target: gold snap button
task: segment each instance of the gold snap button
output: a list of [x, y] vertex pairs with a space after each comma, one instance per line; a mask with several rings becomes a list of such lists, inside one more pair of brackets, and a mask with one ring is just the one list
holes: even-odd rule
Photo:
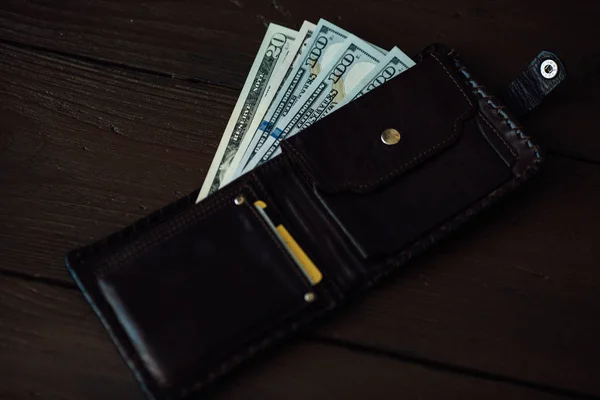
[[309, 292], [305, 294], [304, 297], [305, 302], [310, 303], [314, 302], [316, 299], [316, 294], [313, 292]]
[[400, 140], [401, 139], [401, 135], [396, 129], [390, 128], [384, 130], [381, 135], [381, 139], [384, 144], [389, 145], [393, 145], [397, 144]]
[[245, 199], [243, 195], [239, 195], [234, 198], [234, 203], [237, 205], [242, 205], [244, 203]]

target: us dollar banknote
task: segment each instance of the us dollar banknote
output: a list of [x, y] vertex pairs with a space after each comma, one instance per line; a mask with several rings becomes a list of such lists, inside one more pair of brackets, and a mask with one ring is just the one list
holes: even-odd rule
[[281, 65], [277, 67], [271, 79], [274, 82], [269, 82], [269, 88], [261, 100], [257, 111], [254, 118], [235, 155], [225, 175], [224, 181], [221, 185], [226, 184], [236, 177], [238, 168], [241, 164], [245, 164], [250, 157], [254, 155], [252, 149], [259, 148], [264, 140], [259, 127], [267, 111], [275, 101], [278, 95], [285, 86], [281, 82], [285, 82], [293, 70], [297, 62], [304, 52], [317, 26], [305, 20], [296, 39], [293, 43], [289, 50], [290, 54]]
[[[349, 49], [332, 71], [328, 75], [323, 77], [322, 83], [326, 85], [326, 90], [319, 95], [315, 101], [288, 135], [288, 137], [306, 128], [327, 115], [332, 111], [338, 108], [356, 92], [360, 90], [365, 84], [365, 78], [370, 76], [373, 71], [377, 71], [380, 67], [382, 61], [390, 56], [371, 52], [372, 56], [365, 55], [371, 49], [364, 49], [362, 53], [359, 51], [355, 54]], [[353, 44], [355, 49], [363, 45], [360, 39]], [[383, 51], [375, 47], [379, 52]]]
[[305, 128], [318, 119], [320, 115], [330, 111], [370, 73], [379, 63], [384, 56], [381, 52], [362, 40], [352, 36], [345, 43], [342, 51], [338, 53], [336, 61], [331, 63], [328, 69], [315, 83], [313, 87], [300, 98], [285, 117], [281, 119], [272, 131], [259, 151], [250, 161], [242, 172], [246, 172], [275, 156], [281, 141]]
[[246, 150], [250, 152], [244, 164], [240, 163], [238, 167], [238, 172], [245, 167], [249, 159], [253, 158], [264, 142], [273, 128], [281, 118], [285, 117], [300, 95], [304, 93], [321, 72], [334, 58], [341, 49], [342, 43], [352, 34], [325, 20], [320, 19], [305, 50], [295, 63], [292, 70], [284, 82], [281, 89], [267, 111], [255, 134], [259, 136], [254, 145]]
[[381, 61], [379, 65], [358, 84], [348, 94], [337, 106], [336, 109], [339, 109], [348, 103], [356, 99], [387, 82], [416, 64], [414, 61], [398, 48], [394, 47]]
[[271, 76], [275, 70], [279, 59], [290, 52], [286, 51], [297, 37], [298, 32], [275, 24], [270, 24], [258, 52], [226, 128], [196, 201], [200, 201], [209, 194], [214, 192], [219, 188], [244, 136], [247, 132], [256, 113], [261, 99], [267, 88]]

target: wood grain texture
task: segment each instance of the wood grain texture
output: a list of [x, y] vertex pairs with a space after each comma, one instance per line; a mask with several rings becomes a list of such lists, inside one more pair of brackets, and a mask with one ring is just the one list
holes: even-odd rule
[[598, 355], [600, 351], [600, 271], [598, 267], [598, 240], [597, 227], [600, 221], [600, 167], [552, 156], [540, 177], [510, 199], [492, 210], [455, 236], [436, 248], [343, 312], [319, 330], [317, 336], [357, 343], [406, 356], [420, 358], [595, 395], [600, 395]]
[[[78, 292], [33, 282], [0, 277], [0, 398], [12, 400], [38, 398], [55, 400], [88, 399], [143, 399], [142, 393], [97, 319]], [[264, 356], [215, 387], [203, 398], [220, 399], [274, 400], [279, 399], [385, 399], [401, 397], [407, 399], [450, 399], [462, 397], [559, 400], [563, 397], [505, 383], [501, 383], [439, 371], [387, 358], [351, 351], [337, 347], [297, 340]]]
[[[542, 386], [582, 395], [600, 397], [597, 365], [600, 300], [596, 225], [600, 224], [600, 138], [596, 133], [595, 114], [600, 102], [600, 49], [597, 24], [600, 2], [588, 0], [558, 6], [541, 0], [379, 1], [368, 2], [303, 0], [173, 2], [6, 0], [0, 6], [0, 272], [56, 282], [55, 286], [0, 276], [0, 399], [70, 399], [143, 398], [89, 306], [77, 291], [60, 287], [72, 285], [62, 261], [66, 251], [103, 237], [200, 186], [269, 21], [297, 28], [302, 20], [324, 17], [385, 48], [398, 45], [411, 55], [433, 41], [455, 45], [472, 71], [493, 91], [517, 74], [542, 48], [557, 52], [568, 66], [569, 80], [525, 122], [525, 129], [553, 152], [595, 161], [588, 163], [551, 155], [545, 173], [515, 196], [416, 261], [361, 300], [349, 305], [330, 321], [310, 331], [308, 340], [296, 340], [251, 364], [210, 392], [210, 397], [226, 399], [335, 398], [499, 398], [548, 399], [561, 398], [523, 385]], [[473, 375], [498, 377], [521, 385], [477, 378]], [[445, 368], [426, 368], [417, 364], [439, 365]], [[325, 343], [345, 343], [347, 349]]]
[[[0, 170], [0, 225], [1, 269], [71, 283], [62, 261], [66, 251], [105, 236], [197, 187], [217, 144], [220, 130], [236, 100], [234, 91], [202, 84], [188, 85], [151, 75], [108, 68], [4, 45], [2, 49], [0, 87], [2, 120]], [[320, 331], [319, 335], [479, 370], [571, 390], [599, 394], [593, 355], [598, 349], [598, 303], [598, 271], [595, 265], [597, 236], [591, 228], [599, 222], [600, 166], [553, 157], [544, 175], [520, 194], [415, 266]]]
[[321, 16], [387, 49], [395, 45], [413, 55], [431, 42], [444, 42], [458, 49], [473, 72], [493, 91], [513, 78], [542, 49], [556, 51], [565, 62], [570, 78], [525, 125], [544, 144], [555, 152], [600, 161], [600, 140], [595, 133], [593, 116], [600, 103], [600, 45], [598, 41], [597, 17], [600, 13], [600, 3], [595, 0], [584, 0], [571, 7], [558, 6], [545, 0], [463, 0], [456, 2], [441, 0], [419, 1], [415, 0], [359, 2], [352, 0], [337, 0], [325, 2], [314, 0], [247, 1], [243, 0], [196, 2], [178, 1], [152, 3], [137, 1], [106, 0], [90, 2], [5, 0], [0, 5], [0, 40], [40, 47], [125, 66], [153, 71], [162, 76], [216, 83], [240, 89], [264, 34], [267, 22], [274, 22], [297, 28], [305, 18], [316, 22]]
[[72, 290], [0, 276], [0, 399], [90, 399], [124, 398], [140, 400], [144, 398], [132, 380], [132, 375], [110, 342], [99, 321], [78, 293]]
[[80, 2], [62, 1], [22, 2], [10, 0], [2, 3], [0, 21], [0, 38], [25, 44], [38, 46], [57, 51], [158, 72], [171, 76], [217, 83], [227, 86], [241, 87], [264, 34], [266, 21], [277, 18], [277, 12], [268, 1], [245, 4], [235, 1], [208, 1], [204, 2], [172, 1], [167, 2], [113, 1]]
[[226, 119], [233, 107], [236, 93], [230, 90], [201, 84], [182, 86], [175, 81], [137, 73], [128, 73], [108, 68], [0, 45], [0, 188], [0, 227], [0, 248], [3, 255], [0, 268], [44, 277], [69, 280], [61, 261], [69, 249], [91, 242], [190, 192], [199, 186], [213, 155]]

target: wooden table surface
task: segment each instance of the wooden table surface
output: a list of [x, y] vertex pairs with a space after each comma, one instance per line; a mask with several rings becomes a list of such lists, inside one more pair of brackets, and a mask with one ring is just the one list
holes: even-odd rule
[[323, 17], [386, 49], [396, 45], [411, 55], [433, 41], [455, 46], [471, 69], [493, 92], [511, 79], [542, 49], [555, 51], [564, 59], [569, 75], [567, 82], [522, 124], [548, 151], [546, 167], [540, 176], [507, 201], [491, 210], [337, 315], [225, 379], [205, 395], [215, 399], [427, 399], [464, 398], [541, 399], [600, 398], [600, 233], [600, 136], [597, 117], [600, 106], [600, 3], [596, 0], [566, 2], [509, 0], [358, 1], [278, 0], [180, 1], [94, 0], [81, 1], [3, 0], [0, 4], [0, 399], [143, 399], [140, 390], [97, 319], [67, 273], [63, 262], [66, 251], [101, 238], [200, 186], [269, 21], [297, 28], [303, 20]]

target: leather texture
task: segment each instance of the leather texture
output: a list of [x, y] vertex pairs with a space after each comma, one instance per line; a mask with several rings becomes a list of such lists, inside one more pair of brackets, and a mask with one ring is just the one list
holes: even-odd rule
[[[515, 115], [522, 117], [528, 114], [535, 108], [555, 89], [566, 79], [567, 75], [565, 66], [557, 55], [548, 51], [541, 51], [534, 59], [516, 78], [507, 85], [506, 89], [499, 94], [504, 101]], [[556, 63], [551, 66], [555, 73], [555, 76], [549, 75], [546, 78], [542, 72], [546, 60]]]
[[[281, 318], [297, 312], [305, 306], [303, 295], [312, 289], [285, 249], [248, 200], [238, 207], [232, 202], [223, 204], [177, 236], [177, 240], [152, 247], [138, 256], [112, 262], [104, 267], [99, 274], [99, 287], [128, 335], [137, 339], [132, 343], [151, 375], [161, 387], [170, 387], [178, 378], [197, 371], [197, 359], [206, 364], [217, 362], [223, 355], [223, 342], [228, 349], [238, 348], [255, 336], [256, 329], [267, 329]], [[204, 329], [207, 322], [220, 329]], [[195, 317], [200, 308], [204, 311], [201, 319]], [[220, 295], [225, 287], [227, 296]]]
[[[508, 109], [483, 89], [448, 47], [436, 45], [423, 50], [413, 68], [282, 143], [283, 153], [195, 205], [192, 194], [100, 242], [69, 253], [66, 265], [150, 398], [179, 399], [188, 397], [265, 348], [281, 340], [376, 283], [522, 183], [536, 171], [542, 160], [540, 150], [524, 133]], [[323, 273], [323, 281], [313, 287], [251, 203], [256, 200], [263, 200], [281, 216], [283, 224]], [[385, 128], [396, 128], [401, 134], [400, 143], [387, 147], [379, 137]], [[233, 200], [241, 195], [246, 200], [238, 206]]]

